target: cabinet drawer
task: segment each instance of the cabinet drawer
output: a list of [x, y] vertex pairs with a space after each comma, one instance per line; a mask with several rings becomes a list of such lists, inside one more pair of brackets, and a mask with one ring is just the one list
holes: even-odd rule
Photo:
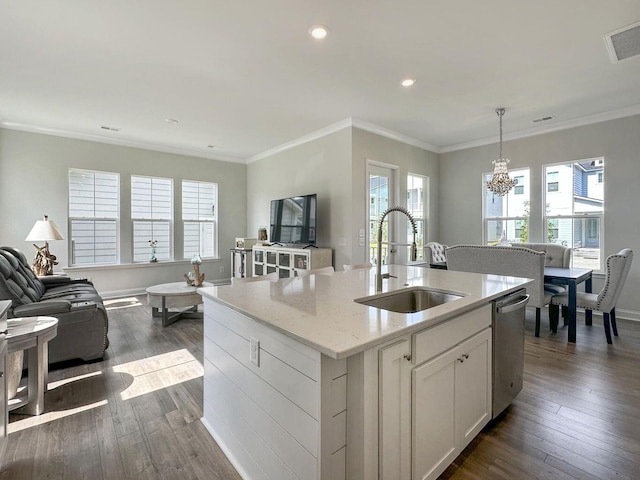
[[413, 335], [412, 349], [415, 365], [419, 365], [425, 361], [436, 356], [491, 325], [491, 305], [487, 305], [461, 315], [430, 328], [417, 333]]

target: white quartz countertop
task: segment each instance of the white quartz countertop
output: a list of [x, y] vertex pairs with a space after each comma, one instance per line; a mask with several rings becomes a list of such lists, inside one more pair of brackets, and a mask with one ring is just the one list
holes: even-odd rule
[[419, 312], [406, 314], [392, 312], [356, 303], [353, 299], [375, 294], [375, 268], [336, 272], [332, 275], [313, 275], [283, 279], [276, 282], [262, 281], [210, 287], [197, 289], [202, 296], [224, 305], [301, 342], [333, 358], [345, 358], [391, 339], [429, 327], [465, 312], [487, 304], [492, 300], [527, 285], [532, 280], [516, 277], [469, 273], [418, 267], [393, 265], [383, 268], [397, 278], [384, 279], [383, 292], [415, 286], [423, 286], [463, 294], [463, 298]]

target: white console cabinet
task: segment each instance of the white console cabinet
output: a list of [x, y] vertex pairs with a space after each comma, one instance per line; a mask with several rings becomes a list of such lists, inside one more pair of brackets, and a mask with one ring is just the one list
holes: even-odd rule
[[308, 270], [331, 266], [332, 264], [332, 250], [328, 248], [294, 248], [275, 246], [269, 246], [255, 245], [253, 248], [253, 275], [258, 276], [268, 274], [273, 272], [277, 272], [280, 278], [287, 278], [295, 276], [295, 269], [303, 269]]

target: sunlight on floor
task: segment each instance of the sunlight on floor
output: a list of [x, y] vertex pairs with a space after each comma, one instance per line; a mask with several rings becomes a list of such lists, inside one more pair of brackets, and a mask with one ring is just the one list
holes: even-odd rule
[[[203, 376], [203, 366], [186, 348], [130, 362], [113, 367], [112, 372], [126, 374], [128, 387], [120, 393], [121, 399], [126, 400]], [[41, 415], [28, 417], [10, 423], [8, 427], [8, 433], [12, 433], [35, 426], [44, 424], [58, 419], [103, 406], [108, 404], [108, 399], [73, 408], [56, 411], [46, 411]], [[103, 371], [98, 371], [50, 382], [47, 389], [52, 390], [76, 382], [102, 375]], [[46, 409], [46, 395], [45, 397], [45, 411]]]
[[104, 300], [104, 304], [107, 311], [112, 310], [128, 308], [139, 306], [142, 306], [142, 303], [135, 297], [128, 297], [126, 298], [117, 298]]
[[173, 385], [203, 376], [203, 366], [187, 349], [182, 349], [120, 365], [113, 368], [114, 372], [126, 373], [133, 377], [133, 383], [121, 393], [121, 398], [125, 400]]

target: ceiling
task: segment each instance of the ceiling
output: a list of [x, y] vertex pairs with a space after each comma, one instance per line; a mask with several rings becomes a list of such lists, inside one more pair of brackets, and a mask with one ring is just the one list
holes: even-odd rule
[[[504, 125], [505, 139], [640, 113], [640, 55], [612, 64], [602, 36], [640, 20], [640, 0], [270, 0], [266, 1], [162, 0], [56, 1], [0, 0], [0, 126], [23, 129], [241, 162], [250, 161], [297, 139], [346, 121], [409, 139], [415, 144], [440, 152], [496, 141], [499, 123], [494, 108], [505, 107]], [[328, 25], [330, 34], [321, 42], [307, 34], [312, 23]], [[412, 88], [401, 87], [402, 78], [418, 79]], [[545, 116], [555, 117], [547, 122], [531, 123]]]

